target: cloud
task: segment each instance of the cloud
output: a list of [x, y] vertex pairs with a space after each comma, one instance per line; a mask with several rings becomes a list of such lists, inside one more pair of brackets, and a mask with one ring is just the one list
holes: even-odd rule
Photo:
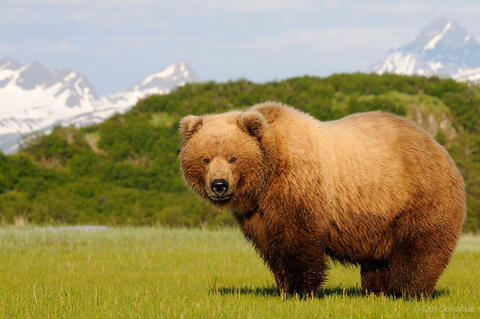
[[364, 2], [353, 5], [353, 11], [362, 15], [369, 16], [373, 14], [380, 15], [392, 15], [396, 16], [405, 15], [422, 15], [426, 14], [431, 15], [450, 15], [454, 14], [469, 15], [478, 15], [480, 12], [480, 6], [476, 0], [474, 5], [470, 1], [460, 0], [455, 2], [427, 1], [423, 1], [421, 2], [417, 1], [387, 2], [381, 1], [383, 2], [376, 1]]
[[25, 25], [25, 22], [31, 23], [43, 20], [47, 18], [50, 14], [45, 10], [41, 9], [33, 10], [28, 8], [22, 7], [14, 7], [10, 8], [4, 8], [0, 10], [0, 23], [4, 25]]
[[68, 41], [52, 41], [54, 42], [42, 43], [24, 43], [26, 42], [18, 43], [11, 43], [13, 42], [4, 43], [0, 42], [0, 50], [4, 51], [21, 52], [28, 50], [30, 52], [46, 53], [51, 52], [57, 53], [62, 52], [69, 52], [76, 51], [81, 49], [81, 47], [75, 45]]
[[416, 14], [425, 12], [427, 10], [432, 10], [432, 4], [428, 2], [399, 2], [395, 3], [389, 2], [363, 2], [353, 6], [353, 11], [359, 14], [365, 15], [378, 14], [391, 14], [395, 15]]
[[67, 41], [59, 41], [61, 42], [56, 42], [52, 44], [46, 46], [42, 46], [41, 50], [54, 51], [64, 51], [62, 52], [70, 51], [74, 51], [79, 49], [80, 48]]
[[134, 10], [114, 10], [110, 11], [102, 10], [95, 10], [91, 8], [85, 8], [87, 9], [73, 10], [68, 12], [67, 15], [73, 21], [79, 23], [85, 23], [103, 26], [112, 28], [124, 25], [126, 21], [140, 21], [136, 26], [141, 25], [142, 27], [157, 28], [164, 28], [168, 26], [168, 22], [160, 17], [154, 17], [149, 10], [141, 8]]
[[394, 36], [399, 33], [397, 29], [381, 28], [366, 28], [350, 27], [348, 28], [329, 28], [317, 30], [313, 29], [300, 29], [284, 32], [271, 37], [258, 37], [252, 40], [243, 42], [237, 42], [232, 45], [240, 48], [260, 50], [278, 50], [293, 47], [304, 46], [309, 47], [318, 52], [328, 52], [344, 50], [356, 50], [375, 49], [386, 50], [399, 45], [402, 41]]
[[208, 0], [204, 2], [209, 9], [229, 11], [242, 13], [263, 12], [288, 11], [290, 12], [295, 11], [308, 11], [325, 6], [331, 6], [334, 1], [325, 1], [303, 0], [291, 1], [293, 0], [244, 0], [240, 1], [236, 0]]
[[137, 5], [154, 4], [164, 2], [162, 3], [168, 4], [168, 1], [144, 0], [2, 0], [2, 4], [15, 5], [19, 6], [21, 5], [25, 5], [29, 6], [33, 5], [38, 6], [60, 6], [65, 7], [70, 6], [93, 7], [97, 8], [108, 7], [114, 7], [130, 5]]
[[173, 45], [180, 44], [185, 47], [198, 48], [215, 48], [226, 50], [276, 51], [285, 49], [301, 47], [318, 52], [335, 52], [347, 50], [351, 51], [360, 50], [376, 50], [385, 51], [403, 44], [403, 39], [394, 35], [401, 35], [402, 31], [398, 28], [368, 28], [346, 27], [344, 28], [306, 29], [297, 29], [281, 32], [271, 36], [257, 36], [243, 40], [233, 39], [227, 39], [215, 34], [204, 35], [200, 37], [192, 34], [168, 34], [150, 33], [139, 35], [116, 35], [109, 37], [109, 43], [120, 46], [126, 45], [138, 48], [147, 48], [152, 45]]
[[[100, 27], [109, 29], [114, 32], [124, 32], [128, 27], [130, 30], [147, 29], [162, 29], [169, 25], [167, 21], [169, 17], [165, 15], [158, 15], [156, 11], [151, 8], [139, 5], [133, 9], [129, 7], [122, 7], [121, 4], [111, 8], [99, 7], [98, 9], [95, 1], [76, 1], [72, 0], [64, 2], [62, 1], [57, 5], [55, 0], [35, 2], [35, 5], [28, 5], [28, 0], [20, 0], [11, 5], [0, 3], [0, 26], [11, 27], [13, 32], [17, 32], [20, 29], [32, 29], [33, 33], [43, 29], [43, 35], [53, 34], [52, 29], [56, 31], [64, 30], [68, 29], [75, 30], [74, 35], [94, 29], [97, 35]], [[133, 5], [134, 1], [123, 0], [118, 2]], [[148, 3], [150, 1], [140, 0], [140, 2]], [[63, 29], [57, 29], [60, 24]]]

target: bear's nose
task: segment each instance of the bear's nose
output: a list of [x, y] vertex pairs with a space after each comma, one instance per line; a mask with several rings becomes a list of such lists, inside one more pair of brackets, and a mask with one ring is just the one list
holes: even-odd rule
[[220, 196], [222, 196], [228, 189], [228, 182], [224, 179], [215, 179], [211, 182], [210, 186], [212, 191], [216, 194]]

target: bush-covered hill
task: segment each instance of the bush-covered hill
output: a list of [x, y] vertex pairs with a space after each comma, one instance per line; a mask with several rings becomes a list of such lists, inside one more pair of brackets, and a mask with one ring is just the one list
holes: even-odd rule
[[229, 213], [220, 214], [187, 190], [179, 173], [178, 164], [179, 139], [176, 132], [178, 120], [186, 114], [203, 114], [247, 107], [268, 100], [274, 100], [294, 106], [322, 120], [336, 119], [352, 113], [373, 110], [384, 110], [409, 117], [424, 127], [449, 150], [464, 176], [468, 192], [468, 212], [465, 230], [480, 230], [480, 89], [453, 81], [431, 78], [390, 75], [340, 74], [325, 78], [303, 77], [264, 84], [256, 84], [244, 80], [219, 84], [213, 83], [187, 85], [168, 95], [150, 97], [141, 101], [128, 113], [115, 116], [101, 124], [81, 129], [56, 127], [52, 133], [29, 142], [21, 152], [10, 156], [0, 155], [0, 217], [3, 223], [10, 223], [19, 218], [35, 223], [147, 224], [198, 226], [217, 225], [234, 223]]

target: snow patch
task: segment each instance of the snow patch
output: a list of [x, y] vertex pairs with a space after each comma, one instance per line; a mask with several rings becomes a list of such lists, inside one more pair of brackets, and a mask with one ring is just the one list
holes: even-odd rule
[[413, 54], [409, 54], [403, 55], [405, 54], [399, 52], [390, 55], [386, 57], [382, 64], [374, 70], [377, 74], [388, 73], [395, 73], [405, 75], [412, 75], [415, 68], [416, 60], [415, 56]]
[[438, 70], [444, 67], [442, 63], [440, 62], [427, 62], [427, 64], [434, 73], [438, 73]]
[[166, 78], [173, 75], [176, 69], [176, 65], [172, 65], [170, 66], [158, 73], [152, 75], [148, 77], [142, 82], [141, 83], [142, 86], [144, 86], [153, 81], [154, 79], [159, 78]]
[[64, 79], [65, 82], [67, 82], [75, 78], [76, 77], [76, 73], [72, 72], [68, 74]]
[[425, 51], [434, 49], [436, 45], [443, 37], [452, 27], [452, 22], [448, 22], [447, 24], [441, 33], [435, 36], [425, 45], [424, 49]]

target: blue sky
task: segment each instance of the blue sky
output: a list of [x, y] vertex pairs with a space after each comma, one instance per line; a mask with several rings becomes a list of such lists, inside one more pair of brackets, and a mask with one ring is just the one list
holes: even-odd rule
[[479, 40], [480, 36], [480, 2], [459, 0], [455, 1], [387, 1], [253, 0], [189, 0], [167, 1], [138, 0], [0, 0], [0, 55], [25, 63], [37, 60], [51, 67], [71, 69], [86, 76], [102, 95], [116, 92], [129, 86], [179, 60], [187, 60], [199, 77], [205, 80], [225, 81], [231, 79], [246, 78], [253, 81], [260, 82], [307, 74], [322, 76], [337, 72], [365, 71], [389, 50], [412, 40], [424, 26], [437, 17], [444, 16], [457, 21]]

